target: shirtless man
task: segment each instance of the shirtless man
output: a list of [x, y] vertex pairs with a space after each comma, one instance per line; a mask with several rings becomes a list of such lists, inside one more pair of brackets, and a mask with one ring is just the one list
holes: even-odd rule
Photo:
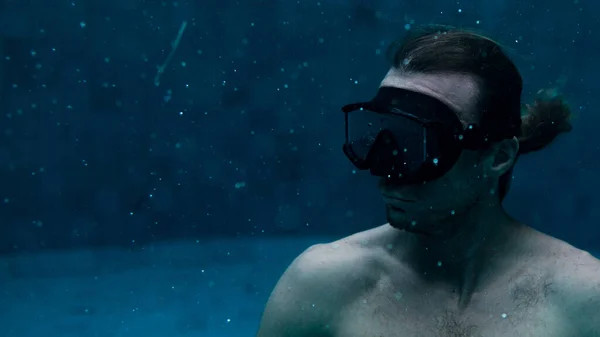
[[549, 144], [559, 133], [569, 131], [569, 109], [561, 98], [547, 91], [524, 109], [527, 114], [521, 117], [522, 79], [517, 69], [495, 42], [477, 34], [453, 28], [425, 28], [406, 38], [391, 51], [392, 65], [373, 101], [345, 106], [347, 135], [344, 153], [356, 166], [380, 177], [380, 187], [389, 223], [328, 244], [314, 245], [298, 256], [282, 276], [268, 301], [258, 333], [259, 337], [404, 337], [504, 336], [583, 337], [600, 336], [600, 262], [587, 253], [511, 219], [501, 205], [509, 186], [513, 167], [519, 155], [540, 149]]

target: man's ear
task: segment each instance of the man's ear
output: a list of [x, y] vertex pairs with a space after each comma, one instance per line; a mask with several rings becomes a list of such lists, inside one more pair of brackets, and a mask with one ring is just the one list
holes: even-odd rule
[[503, 140], [497, 143], [494, 147], [493, 160], [490, 167], [490, 173], [496, 176], [501, 176], [513, 168], [514, 165], [518, 156], [519, 148], [519, 143], [518, 138], [514, 137], [512, 138]]

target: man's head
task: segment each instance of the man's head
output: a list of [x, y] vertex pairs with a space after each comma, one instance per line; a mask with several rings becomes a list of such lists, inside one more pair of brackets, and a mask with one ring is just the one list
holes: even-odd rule
[[[390, 48], [389, 55], [393, 66], [381, 83], [381, 88], [394, 88], [419, 93], [443, 103], [458, 119], [465, 129], [475, 125], [483, 130], [485, 145], [474, 148], [463, 148], [454, 164], [441, 176], [426, 182], [398, 182], [383, 175], [380, 186], [386, 202], [388, 220], [393, 227], [430, 235], [451, 235], [456, 229], [451, 219], [467, 214], [477, 207], [499, 205], [508, 191], [514, 165], [519, 155], [541, 148], [550, 143], [558, 133], [570, 130], [568, 122], [569, 110], [560, 97], [555, 96], [535, 103], [529, 110], [530, 115], [521, 116], [522, 77], [514, 64], [495, 42], [485, 37], [465, 30], [443, 27], [427, 27], [410, 35]], [[413, 114], [421, 115], [417, 108]]]

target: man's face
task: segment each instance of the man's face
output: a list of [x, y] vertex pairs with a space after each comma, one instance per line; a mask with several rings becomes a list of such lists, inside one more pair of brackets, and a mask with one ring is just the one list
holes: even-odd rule
[[458, 218], [472, 210], [478, 203], [487, 201], [492, 193], [493, 181], [487, 177], [481, 164], [482, 154], [472, 151], [463, 151], [457, 162], [450, 171], [440, 178], [423, 184], [409, 185], [393, 185], [385, 178], [381, 178], [379, 185], [386, 208], [387, 220], [393, 227], [413, 232], [437, 236], [448, 236], [454, 234], [455, 230], [453, 218]]
[[[453, 168], [439, 179], [424, 184], [412, 185], [392, 185], [383, 177], [380, 182], [380, 187], [386, 207], [388, 221], [393, 227], [413, 232], [436, 236], [451, 236], [456, 229], [451, 220], [468, 212], [479, 203], [487, 201], [493, 192], [494, 181], [486, 175], [486, 158], [484, 153], [480, 152], [464, 150]], [[391, 70], [381, 84], [424, 93], [436, 98], [452, 108], [461, 120], [472, 122], [477, 114], [476, 108], [479, 86], [475, 77], [462, 74], [407, 74]]]

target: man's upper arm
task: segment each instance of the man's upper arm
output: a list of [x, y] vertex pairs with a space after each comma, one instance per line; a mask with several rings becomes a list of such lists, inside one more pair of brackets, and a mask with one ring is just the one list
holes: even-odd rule
[[590, 256], [590, 263], [588, 264], [584, 274], [582, 275], [587, 285], [583, 287], [584, 291], [582, 301], [582, 316], [584, 320], [584, 324], [583, 329], [586, 334], [585, 337], [595, 337], [600, 336], [600, 261]]
[[563, 307], [571, 323], [573, 330], [577, 331], [576, 337], [595, 337], [600, 336], [600, 261], [585, 252], [582, 258], [575, 261], [576, 269], [569, 279], [563, 297]]
[[300, 255], [288, 268], [280, 279], [272, 293], [266, 306], [257, 337], [281, 337], [328, 336], [328, 323], [332, 316], [332, 311], [328, 309], [334, 307], [336, 289], [329, 284], [331, 271], [323, 260], [319, 258], [319, 251], [324, 248], [321, 246], [313, 246]]

